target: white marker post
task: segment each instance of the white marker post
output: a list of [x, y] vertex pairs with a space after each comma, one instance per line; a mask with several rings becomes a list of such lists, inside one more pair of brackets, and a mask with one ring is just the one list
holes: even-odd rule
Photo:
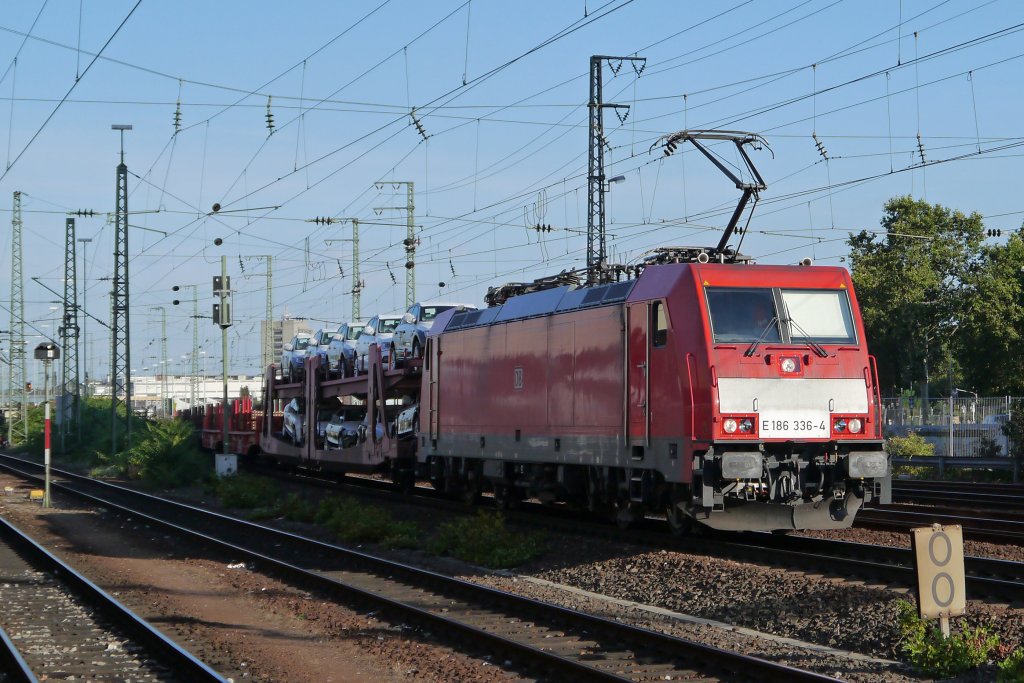
[[935, 523], [932, 527], [912, 529], [912, 543], [918, 580], [917, 587], [919, 610], [922, 619], [939, 619], [941, 632], [945, 638], [950, 635], [949, 617], [963, 615], [966, 607], [965, 574], [964, 568], [962, 526], [958, 525], [944, 526]]

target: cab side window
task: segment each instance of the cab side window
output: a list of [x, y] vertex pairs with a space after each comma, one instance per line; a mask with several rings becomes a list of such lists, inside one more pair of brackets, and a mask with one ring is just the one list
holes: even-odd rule
[[657, 348], [666, 346], [667, 342], [668, 328], [668, 322], [664, 302], [658, 301], [651, 306], [651, 342], [653, 347]]

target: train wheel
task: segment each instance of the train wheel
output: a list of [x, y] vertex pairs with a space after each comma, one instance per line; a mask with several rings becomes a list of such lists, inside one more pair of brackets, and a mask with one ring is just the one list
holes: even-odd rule
[[519, 497], [514, 486], [510, 484], [495, 484], [494, 489], [494, 497], [495, 507], [499, 510], [504, 511], [516, 509], [520, 501]]
[[[622, 495], [613, 502], [611, 510], [612, 519], [619, 528], [624, 530], [629, 528], [638, 517], [637, 511], [631, 502], [629, 501], [628, 496]], [[642, 513], [638, 516], [642, 517]]]
[[686, 500], [687, 490], [677, 484], [672, 484], [665, 513], [672, 534], [678, 536], [695, 534], [699, 532], [699, 524], [690, 516], [685, 513], [682, 507]]
[[461, 484], [460, 498], [467, 505], [475, 505], [479, 500], [482, 494], [483, 488], [483, 481], [482, 474], [477, 466], [471, 465], [466, 468]]
[[678, 505], [670, 502], [666, 507], [666, 518], [668, 522], [671, 533], [677, 536], [692, 535], [696, 533], [697, 529], [697, 523], [688, 515], [680, 509]]
[[396, 491], [402, 495], [407, 496], [412, 494], [415, 488], [415, 476], [412, 470], [408, 469], [403, 469], [394, 471], [393, 481]]

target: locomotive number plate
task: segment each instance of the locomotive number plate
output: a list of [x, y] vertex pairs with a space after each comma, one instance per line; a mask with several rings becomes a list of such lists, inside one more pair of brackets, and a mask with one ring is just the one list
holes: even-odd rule
[[758, 426], [759, 436], [763, 438], [796, 438], [800, 439], [829, 437], [828, 422], [828, 413], [816, 411], [796, 411], [774, 412], [764, 411], [760, 413]]

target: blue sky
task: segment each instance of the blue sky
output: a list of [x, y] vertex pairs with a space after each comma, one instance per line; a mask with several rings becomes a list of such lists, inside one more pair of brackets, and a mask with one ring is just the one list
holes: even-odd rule
[[[211, 278], [226, 254], [236, 293], [231, 343], [232, 372], [257, 371], [265, 292], [262, 255], [274, 256], [274, 311], [337, 323], [350, 317], [351, 243], [324, 240], [351, 237], [351, 226], [307, 223], [317, 215], [362, 219], [363, 317], [404, 308], [404, 227], [404, 211], [373, 209], [405, 205], [404, 188], [375, 182], [391, 180], [415, 182], [418, 298], [482, 303], [486, 287], [579, 267], [585, 260], [588, 68], [591, 54], [646, 57], [639, 76], [629, 62], [604, 71], [605, 100], [629, 106], [625, 122], [606, 110], [607, 176], [625, 175], [609, 194], [608, 231], [613, 260], [632, 263], [656, 246], [715, 244], [739, 193], [692, 148], [666, 159], [652, 144], [660, 135], [686, 128], [724, 128], [760, 132], [771, 147], [751, 154], [767, 184], [742, 249], [762, 263], [843, 263], [848, 232], [878, 228], [882, 204], [902, 193], [985, 215], [988, 228], [1016, 229], [1024, 216], [1024, 203], [1016, 189], [1024, 146], [1022, 83], [1024, 5], [1014, 0], [968, 1], [737, 0], [720, 3], [576, 0], [569, 2], [426, 2], [304, 3], [27, 0], [8, 4], [0, 23], [0, 166], [0, 222], [9, 225], [12, 191], [23, 191], [26, 318], [43, 334], [52, 330], [52, 297], [30, 277], [61, 290], [65, 211], [92, 208], [103, 217], [78, 219], [78, 236], [94, 238], [86, 253], [87, 309], [108, 320], [114, 230], [103, 218], [113, 207], [119, 141], [111, 123], [132, 123], [124, 141], [130, 175], [132, 366], [150, 373], [158, 361], [159, 306], [166, 306], [174, 372], [191, 349], [190, 306], [173, 307], [171, 285], [198, 285], [201, 314], [209, 312]], [[106, 375], [110, 350], [103, 328], [90, 322], [88, 364], [92, 376]], [[219, 359], [219, 333], [209, 320], [199, 320], [200, 339], [211, 360]], [[10, 273], [10, 230], [0, 238], [0, 273]], [[553, 226], [548, 234], [526, 229], [538, 221]], [[737, 162], [730, 148], [716, 147], [728, 164]], [[266, 123], [268, 100], [275, 125], [271, 135]], [[427, 139], [412, 125], [412, 107]], [[180, 101], [181, 131], [172, 125]]]

